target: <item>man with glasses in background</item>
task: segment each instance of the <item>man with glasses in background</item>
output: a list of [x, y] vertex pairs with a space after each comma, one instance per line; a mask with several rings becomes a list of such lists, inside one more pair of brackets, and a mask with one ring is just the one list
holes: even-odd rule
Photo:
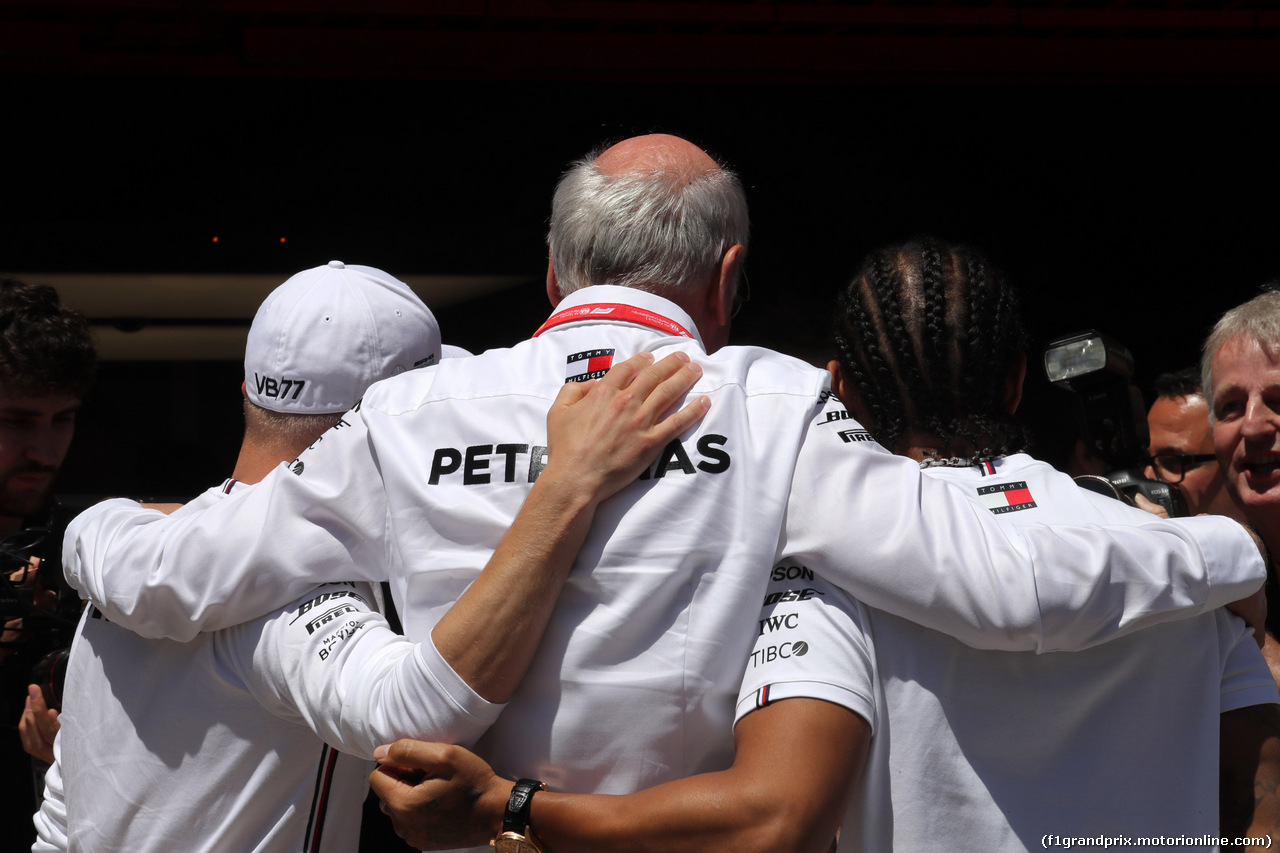
[[1148, 413], [1150, 461], [1144, 476], [1177, 486], [1185, 498], [1190, 516], [1205, 513], [1227, 516], [1243, 523], [1246, 519], [1243, 510], [1235, 503], [1227, 489], [1221, 470], [1216, 463], [1208, 406], [1197, 367], [1157, 376], [1154, 387], [1156, 398]]
[[[1248, 523], [1244, 510], [1232, 497], [1214, 451], [1213, 427], [1199, 367], [1190, 367], [1173, 373], [1160, 374], [1156, 379], [1153, 388], [1156, 398], [1148, 412], [1149, 443], [1148, 448], [1149, 461], [1144, 471], [1145, 476], [1177, 487], [1185, 499], [1188, 515], [1209, 514], [1226, 516], [1242, 523]], [[1280, 630], [1280, 586], [1273, 566], [1269, 565], [1266, 592], [1268, 603], [1267, 630], [1268, 638], [1262, 650], [1273, 675], [1280, 684], [1280, 645], [1274, 638]]]

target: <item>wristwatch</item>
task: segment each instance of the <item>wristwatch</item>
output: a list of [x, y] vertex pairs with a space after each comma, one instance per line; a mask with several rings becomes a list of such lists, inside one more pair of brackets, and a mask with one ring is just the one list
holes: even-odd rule
[[510, 795], [504, 814], [502, 829], [499, 835], [489, 843], [496, 853], [543, 853], [542, 845], [532, 834], [530, 827], [530, 813], [533, 794], [547, 788], [543, 782], [527, 778], [517, 781]]

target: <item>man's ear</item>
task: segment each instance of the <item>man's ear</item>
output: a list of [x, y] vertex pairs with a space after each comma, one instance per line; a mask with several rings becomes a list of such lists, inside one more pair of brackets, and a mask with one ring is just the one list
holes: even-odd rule
[[546, 291], [552, 308], [557, 307], [564, 297], [560, 293], [557, 279], [551, 259], [549, 257], [548, 261], [546, 277]]
[[857, 422], [870, 429], [871, 426], [869, 411], [860, 395], [846, 377], [838, 361], [832, 360], [827, 363], [827, 369], [832, 378], [832, 391]]
[[732, 317], [734, 301], [741, 285], [741, 272], [745, 249], [741, 244], [735, 244], [727, 250], [716, 271], [716, 280], [707, 292], [708, 306], [708, 314], [718, 327], [728, 325]]
[[844, 397], [842, 393], [842, 387], [844, 384], [844, 379], [843, 372], [837, 360], [831, 360], [827, 362], [826, 368], [831, 377], [831, 385], [832, 391], [838, 399], [844, 402]]
[[247, 400], [247, 381], [242, 381], [241, 389], [242, 395]]
[[1018, 354], [1006, 380], [1004, 399], [1005, 410], [1010, 414], [1014, 414], [1021, 402], [1027, 367], [1026, 352]]

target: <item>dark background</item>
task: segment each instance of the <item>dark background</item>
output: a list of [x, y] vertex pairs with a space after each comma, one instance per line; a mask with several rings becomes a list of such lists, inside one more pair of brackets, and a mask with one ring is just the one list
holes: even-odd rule
[[[1093, 326], [1130, 345], [1143, 387], [1159, 372], [1191, 364], [1212, 321], [1280, 271], [1274, 121], [1280, 66], [1280, 17], [1273, 4], [725, 2], [474, 3], [140, 2], [0, 3], [0, 73], [3, 77], [5, 175], [0, 227], [0, 269], [28, 273], [290, 273], [337, 258], [396, 273], [527, 276], [527, 284], [496, 295], [434, 307], [447, 340], [477, 351], [525, 336], [544, 318], [545, 223], [555, 179], [567, 163], [602, 142], [651, 131], [675, 132], [703, 145], [739, 171], [751, 202], [754, 235], [747, 266], [753, 297], [735, 325], [735, 338], [821, 359], [829, 295], [869, 248], [924, 233], [970, 241], [987, 251], [1022, 286], [1037, 342]], [[106, 363], [62, 481], [67, 491], [183, 494], [226, 476], [239, 435], [239, 367], [191, 355], [168, 363]]]

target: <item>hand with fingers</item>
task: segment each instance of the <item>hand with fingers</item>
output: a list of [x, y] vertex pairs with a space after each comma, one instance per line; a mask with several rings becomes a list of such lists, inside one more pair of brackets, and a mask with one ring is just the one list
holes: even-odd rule
[[29, 685], [29, 692], [24, 711], [19, 722], [19, 734], [24, 751], [47, 764], [54, 763], [53, 743], [60, 726], [58, 711], [47, 707], [42, 691], [38, 685]]
[[569, 383], [560, 390], [548, 413], [547, 463], [531, 487], [524, 504], [481, 573], [432, 630], [431, 637], [439, 653], [476, 693], [492, 702], [507, 702], [528, 668], [565, 581], [584, 542], [599, 503], [634, 481], [668, 443], [697, 423], [709, 409], [710, 400], [702, 395], [675, 412], [671, 411], [700, 379], [702, 369], [682, 353], [655, 362], [653, 354], [643, 353], [615, 365], [604, 377], [589, 383]]
[[680, 351], [655, 363], [651, 353], [642, 353], [613, 366], [603, 378], [588, 383], [567, 383], [561, 390], [548, 413], [548, 465], [542, 474], [568, 478], [591, 489], [601, 501], [635, 480], [666, 444], [701, 420], [711, 405], [708, 397], [700, 396], [678, 411], [666, 414], [699, 380], [703, 370]]
[[497, 833], [502, 823], [502, 815], [515, 782], [498, 777], [487, 763], [466, 749], [458, 746], [409, 740], [401, 740], [374, 753], [380, 764], [370, 776], [371, 788], [381, 801], [383, 811], [388, 814], [397, 833], [408, 843], [422, 850], [445, 849], [486, 845]]

